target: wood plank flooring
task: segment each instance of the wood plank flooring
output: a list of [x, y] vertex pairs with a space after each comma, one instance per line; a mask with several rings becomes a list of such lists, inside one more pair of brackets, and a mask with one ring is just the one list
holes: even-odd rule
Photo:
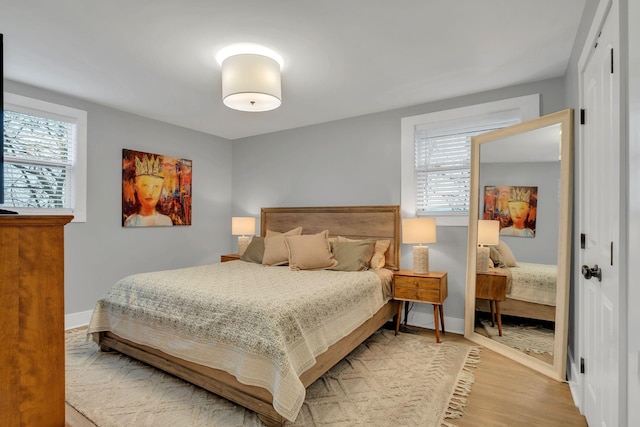
[[[450, 422], [459, 427], [500, 427], [523, 426], [531, 427], [580, 426], [587, 426], [586, 421], [574, 404], [568, 384], [556, 381], [536, 372], [490, 350], [483, 349], [480, 365], [474, 370], [475, 380], [462, 417]], [[72, 408], [67, 405], [66, 420], [71, 427], [96, 427]], [[448, 333], [440, 337], [444, 340], [449, 340], [473, 344], [460, 335]], [[435, 342], [435, 334], [433, 330], [409, 327], [420, 334], [432, 338]]]
[[[480, 365], [474, 370], [475, 380], [462, 417], [450, 421], [458, 427], [500, 427], [523, 426], [532, 427], [587, 426], [586, 420], [575, 406], [568, 383], [558, 382], [486, 348], [482, 350]], [[448, 333], [440, 337], [444, 340], [458, 341], [476, 345], [460, 335]], [[429, 336], [435, 340], [435, 333], [431, 330], [409, 327], [422, 335]]]

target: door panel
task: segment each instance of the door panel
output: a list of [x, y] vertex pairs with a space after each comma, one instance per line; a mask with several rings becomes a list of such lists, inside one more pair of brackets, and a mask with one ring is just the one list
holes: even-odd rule
[[580, 251], [580, 265], [591, 267], [597, 265], [602, 271], [602, 279], [578, 277], [578, 284], [581, 288], [582, 301], [580, 305], [582, 324], [581, 339], [585, 363], [584, 386], [584, 413], [590, 425], [618, 426], [619, 386], [619, 283], [618, 262], [614, 257], [618, 252], [618, 238], [620, 215], [620, 180], [619, 161], [620, 157], [619, 110], [619, 76], [614, 72], [617, 62], [614, 57], [617, 47], [615, 33], [612, 26], [617, 16], [617, 4], [613, 2], [591, 56], [583, 70], [583, 97], [586, 114], [586, 122], [583, 127], [580, 167], [580, 199], [579, 222], [580, 231], [586, 234], [585, 248]]

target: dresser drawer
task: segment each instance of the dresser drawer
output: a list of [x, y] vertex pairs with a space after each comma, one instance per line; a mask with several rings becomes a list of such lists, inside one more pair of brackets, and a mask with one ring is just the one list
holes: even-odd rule
[[417, 300], [428, 302], [440, 302], [440, 291], [436, 289], [435, 290], [429, 289], [422, 289], [414, 287], [410, 288], [406, 287], [400, 287], [396, 286], [394, 289], [394, 298], [400, 299], [404, 299]]

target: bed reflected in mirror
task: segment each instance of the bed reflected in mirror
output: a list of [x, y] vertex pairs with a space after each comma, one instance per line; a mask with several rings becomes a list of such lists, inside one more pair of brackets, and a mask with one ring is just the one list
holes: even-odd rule
[[[465, 336], [557, 379], [564, 379], [565, 373], [569, 259], [572, 141], [572, 111], [566, 110], [506, 128], [474, 137], [472, 144], [472, 190], [469, 235]], [[487, 225], [492, 225], [493, 236], [484, 231]]]

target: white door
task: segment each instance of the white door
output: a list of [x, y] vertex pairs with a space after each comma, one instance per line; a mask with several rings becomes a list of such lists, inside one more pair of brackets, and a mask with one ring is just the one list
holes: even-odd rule
[[584, 402], [583, 411], [590, 426], [616, 427], [619, 423], [619, 358], [620, 354], [619, 281], [620, 260], [619, 255], [620, 193], [620, 142], [619, 93], [618, 47], [616, 34], [617, 2], [614, 1], [590, 56], [582, 71], [582, 96], [585, 122], [582, 126], [579, 166], [579, 197], [578, 216], [581, 245], [579, 256], [582, 275], [577, 275], [577, 284], [580, 288], [580, 340], [584, 362], [583, 393]]

